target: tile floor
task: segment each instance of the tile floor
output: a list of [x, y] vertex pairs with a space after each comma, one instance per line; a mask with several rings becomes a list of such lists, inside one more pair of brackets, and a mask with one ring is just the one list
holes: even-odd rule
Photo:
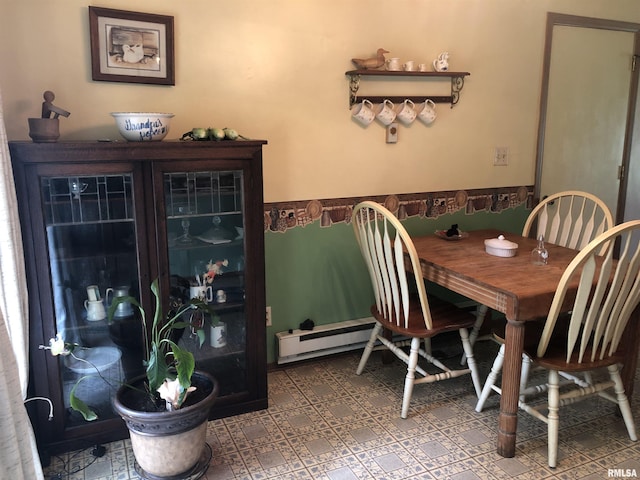
[[[326, 480], [439, 479], [464, 480], [487, 479], [601, 479], [640, 474], [640, 442], [630, 442], [622, 420], [614, 414], [615, 406], [603, 400], [593, 398], [561, 410], [559, 465], [554, 471], [546, 465], [546, 424], [520, 412], [516, 458], [503, 458], [496, 454], [496, 422], [499, 398], [491, 396], [481, 414], [473, 411], [476, 399], [468, 376], [444, 382], [416, 386], [408, 419], [400, 420], [399, 413], [403, 384], [403, 364], [383, 365], [374, 353], [361, 377], [354, 375], [360, 351], [279, 368], [269, 372], [269, 409], [210, 422], [208, 428], [208, 442], [213, 450], [213, 458], [203, 480], [320, 479]], [[101, 480], [138, 478], [133, 467], [134, 461], [128, 440], [107, 444], [105, 456], [95, 459], [90, 449], [54, 457], [45, 472], [46, 479]], [[475, 344], [483, 380], [498, 349], [491, 341]], [[640, 375], [637, 375], [632, 410], [640, 430]], [[434, 342], [434, 350], [454, 359], [459, 354], [446, 345], [441, 350]]]

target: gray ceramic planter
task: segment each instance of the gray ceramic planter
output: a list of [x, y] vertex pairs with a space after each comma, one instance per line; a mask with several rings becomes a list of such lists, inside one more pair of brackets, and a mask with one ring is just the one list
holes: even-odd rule
[[[141, 394], [124, 385], [118, 391], [114, 400], [114, 409], [125, 421], [129, 430], [133, 451], [138, 465], [136, 469], [142, 478], [153, 479], [197, 479], [206, 471], [211, 455], [211, 449], [206, 443], [206, 432], [209, 413], [216, 399], [218, 392], [218, 382], [206, 372], [195, 371], [191, 383], [198, 388], [192, 394], [198, 402], [174, 411], [140, 411], [137, 402]], [[146, 377], [141, 376], [131, 381], [130, 385], [141, 388]]]

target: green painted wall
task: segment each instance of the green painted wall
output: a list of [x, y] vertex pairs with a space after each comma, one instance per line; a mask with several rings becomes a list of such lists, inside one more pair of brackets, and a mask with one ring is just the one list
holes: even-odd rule
[[[294, 228], [282, 233], [269, 231], [265, 233], [266, 265], [266, 289], [267, 305], [272, 307], [272, 327], [267, 328], [267, 363], [275, 363], [277, 358], [276, 332], [298, 328], [301, 322], [309, 317], [318, 325], [370, 316], [369, 309], [374, 300], [365, 266], [357, 246], [351, 224], [339, 223], [323, 229], [317, 221], [307, 226]], [[430, 234], [436, 230], [449, 228], [451, 224], [457, 223], [461, 229], [466, 231], [484, 228], [499, 228], [507, 232], [520, 233], [529, 211], [523, 206], [504, 210], [499, 213], [484, 212], [467, 215], [462, 211], [436, 218], [410, 217], [402, 223], [412, 235]]]

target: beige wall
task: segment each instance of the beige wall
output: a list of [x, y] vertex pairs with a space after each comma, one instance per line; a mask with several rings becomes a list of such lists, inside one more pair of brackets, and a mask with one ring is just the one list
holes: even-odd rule
[[[230, 126], [249, 137], [269, 140], [265, 152], [265, 202], [533, 184], [534, 178], [535, 144], [546, 11], [640, 22], [638, 0], [252, 0], [120, 1], [102, 0], [97, 6], [175, 16], [176, 46], [176, 86], [170, 87], [91, 81], [87, 0], [0, 0], [0, 82], [8, 137], [13, 140], [28, 140], [27, 117], [39, 116], [43, 90], [54, 90], [57, 104], [73, 114], [61, 120], [61, 140], [119, 138], [109, 111], [166, 111], [176, 113], [169, 138], [176, 138], [193, 127]], [[399, 129], [399, 143], [387, 146], [383, 128], [377, 123], [363, 129], [349, 117], [346, 71], [353, 68], [350, 58], [370, 56], [379, 46], [388, 49], [392, 56], [429, 62], [441, 51], [449, 51], [451, 70], [469, 71], [459, 104], [452, 109], [439, 104], [439, 118], [430, 128], [417, 124]], [[426, 94], [447, 94], [448, 82], [381, 83], [363, 80], [361, 93], [401, 95], [419, 87]], [[492, 167], [492, 150], [496, 145], [510, 147], [512, 161], [508, 167]]]

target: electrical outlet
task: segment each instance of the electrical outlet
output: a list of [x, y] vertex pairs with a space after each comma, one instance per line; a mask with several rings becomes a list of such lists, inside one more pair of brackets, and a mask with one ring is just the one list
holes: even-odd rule
[[398, 139], [398, 125], [395, 121], [386, 127], [386, 143], [397, 143]]
[[271, 327], [272, 325], [272, 317], [271, 306], [267, 306], [266, 309], [266, 325], [267, 327]]
[[495, 147], [493, 159], [493, 166], [507, 166], [509, 163], [509, 147]]

